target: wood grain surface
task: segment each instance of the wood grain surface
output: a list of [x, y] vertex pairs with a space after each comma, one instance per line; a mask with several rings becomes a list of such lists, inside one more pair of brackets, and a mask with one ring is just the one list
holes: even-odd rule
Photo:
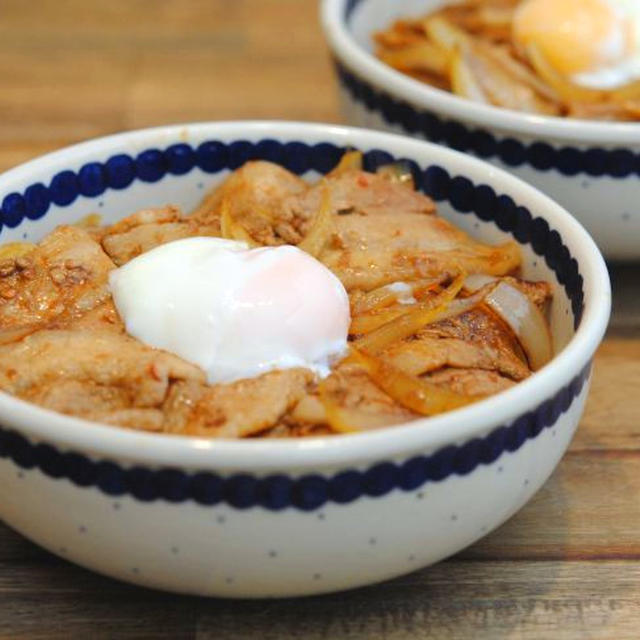
[[[256, 640], [288, 638], [489, 639], [636, 639], [640, 637], [640, 294], [640, 264], [610, 265], [614, 288], [614, 312], [608, 335], [597, 355], [592, 390], [581, 426], [570, 450], [551, 479], [527, 507], [498, 530], [449, 561], [384, 584], [337, 595], [297, 600], [235, 602], [179, 597], [136, 588], [97, 576], [47, 554], [0, 523], [0, 638], [252, 638]], [[318, 26], [316, 0], [45, 0], [0, 0], [0, 170], [84, 138], [142, 126], [210, 119], [279, 118], [340, 122], [336, 94], [326, 49]]]

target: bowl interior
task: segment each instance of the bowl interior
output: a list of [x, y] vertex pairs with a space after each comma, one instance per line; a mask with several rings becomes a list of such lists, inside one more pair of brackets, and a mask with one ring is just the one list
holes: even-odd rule
[[[151, 129], [92, 141], [45, 156], [0, 176], [0, 198], [4, 223], [0, 231], [0, 242], [37, 241], [60, 224], [75, 222], [95, 212], [108, 224], [139, 209], [174, 203], [189, 212], [208, 190], [249, 159], [272, 160], [312, 180], [333, 167], [347, 147], [364, 151], [367, 170], [400, 158], [411, 162], [419, 188], [435, 198], [441, 215], [480, 240], [495, 244], [518, 238], [523, 256], [522, 274], [526, 279], [550, 281], [554, 290], [550, 321], [557, 357], [534, 376], [514, 388], [470, 407], [402, 427], [366, 434], [367, 448], [359, 445], [364, 437], [357, 434], [325, 439], [323, 444], [308, 447], [300, 443], [210, 443], [187, 438], [179, 445], [173, 437], [131, 433], [107, 426], [87, 430], [85, 421], [53, 414], [0, 393], [0, 420], [18, 425], [28, 433], [58, 438], [100, 451], [116, 449], [130, 452], [135, 440], [136, 454], [148, 458], [203, 460], [210, 448], [233, 453], [244, 465], [253, 446], [278, 453], [256, 462], [267, 465], [286, 458], [294, 447], [305, 461], [339, 450], [344, 457], [409, 449], [417, 440], [432, 447], [506, 422], [544, 400], [587, 365], [604, 331], [609, 311], [609, 284], [602, 257], [585, 231], [568, 214], [539, 192], [496, 168], [453, 151], [403, 137], [360, 129], [299, 123], [214, 123]], [[141, 450], [142, 441], [156, 444]]]
[[[118, 189], [107, 189], [101, 194], [91, 197], [79, 195], [73, 202], [63, 206], [51, 203], [45, 215], [36, 220], [29, 220], [26, 216], [14, 229], [5, 225], [0, 231], [0, 243], [16, 241], [36, 242], [59, 225], [76, 223], [89, 214], [99, 214], [102, 224], [111, 224], [137, 210], [173, 204], [188, 212], [194, 209], [207, 192], [225, 179], [231, 170], [226, 166], [212, 173], [195, 165], [191, 170], [180, 175], [165, 174], [157, 180], [145, 181], [134, 178], [128, 186]], [[560, 284], [556, 275], [534, 250], [530, 244], [521, 244], [523, 259], [522, 276], [530, 280], [547, 280], [553, 284], [554, 296], [550, 311], [551, 326], [556, 353], [567, 344], [575, 332], [574, 314], [566, 290]], [[448, 199], [440, 198], [437, 212], [471, 235], [489, 244], [500, 244], [512, 238], [492, 221], [484, 221], [470, 211], [459, 211]], [[227, 141], [241, 155], [244, 143], [252, 145], [246, 158], [273, 158], [275, 148], [264, 144], [265, 139]], [[365, 145], [360, 149], [368, 153], [365, 157], [366, 167], [371, 170], [384, 163], [402, 158], [403, 154], [393, 153], [393, 149], [372, 150]], [[77, 163], [57, 166], [53, 174], [45, 170], [33, 172], [32, 184], [51, 184], [55, 176], [76, 168]], [[283, 156], [284, 164], [294, 169], [309, 181], [317, 180], [323, 173], [303, 165], [296, 167], [294, 159]], [[324, 169], [330, 169], [344, 149], [359, 146], [350, 144], [344, 147], [336, 146], [326, 154]], [[96, 150], [87, 154], [80, 170], [93, 162], [104, 163], [111, 162]], [[441, 168], [435, 156], [432, 161], [416, 162], [413, 157], [408, 159], [415, 163], [416, 171], [423, 174], [430, 166]], [[129, 153], [110, 155], [121, 160], [123, 166], [131, 159], [131, 178], [137, 170], [133, 155]], [[144, 155], [158, 151], [164, 154], [171, 145], [157, 148], [141, 149], [134, 155], [140, 160]], [[508, 199], [502, 202], [496, 201], [496, 207], [513, 208], [521, 203]], [[432, 196], [439, 186], [422, 184]], [[447, 166], [443, 168], [453, 179], [457, 173]], [[469, 183], [460, 182], [459, 189], [469, 189]], [[297, 152], [309, 155], [309, 149], [300, 148]], [[460, 177], [480, 184], [469, 175]], [[0, 194], [0, 200], [7, 196], [4, 189]], [[239, 158], [231, 163], [237, 165], [243, 161]], [[491, 176], [486, 174], [487, 182], [491, 184]], [[287, 143], [284, 139], [281, 144], [282, 150]], [[288, 151], [295, 154], [295, 146]], [[194, 145], [183, 144], [187, 147], [193, 149]], [[502, 193], [495, 188], [498, 196]]]

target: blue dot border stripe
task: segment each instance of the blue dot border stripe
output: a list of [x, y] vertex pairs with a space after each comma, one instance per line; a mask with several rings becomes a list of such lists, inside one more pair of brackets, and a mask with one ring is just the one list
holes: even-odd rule
[[[495, 429], [487, 436], [442, 449], [429, 456], [418, 456], [401, 463], [382, 461], [366, 470], [345, 470], [332, 477], [309, 475], [297, 478], [280, 475], [266, 477], [238, 474], [226, 477], [210, 472], [188, 473], [178, 469], [152, 469], [139, 466], [125, 468], [109, 460], [95, 461], [77, 452], [63, 452], [48, 444], [31, 442], [15, 431], [0, 426], [0, 458], [9, 458], [22, 469], [38, 469], [50, 478], [65, 479], [80, 487], [93, 487], [110, 496], [127, 495], [141, 501], [194, 502], [203, 505], [225, 504], [238, 509], [260, 506], [275, 511], [288, 507], [309, 511], [329, 503], [349, 503], [364, 496], [379, 497], [395, 490], [411, 491], [429, 482], [441, 481], [452, 475], [466, 475], [481, 465], [489, 464], [506, 452], [513, 452], [554, 424], [562, 413], [567, 411], [581, 391], [590, 371], [590, 363], [573, 381], [534, 410], [518, 418], [513, 424]], [[110, 189], [124, 190], [136, 181], [157, 182], [167, 175], [184, 175], [196, 167], [208, 173], [237, 168], [249, 160], [260, 159], [275, 162], [300, 175], [310, 170], [325, 174], [336, 165], [346, 149], [327, 142], [311, 145], [296, 141], [283, 143], [272, 138], [254, 142], [240, 140], [228, 143], [216, 140], [205, 141], [195, 148], [183, 142], [163, 149], [148, 149], [134, 157], [124, 154], [115, 155], [104, 162], [90, 162], [76, 171], [64, 170], [52, 177], [48, 184], [38, 183], [31, 185], [22, 193], [10, 193], [2, 199], [1, 224], [15, 228], [25, 219], [38, 220], [55, 206], [67, 207], [80, 196], [96, 199]], [[401, 161], [410, 165], [417, 188], [439, 201], [448, 201], [457, 211], [490, 221], [522, 243], [530, 245], [555, 273], [571, 302], [575, 326], [579, 325], [584, 303], [583, 282], [576, 259], [571, 255], [558, 232], [507, 195], [496, 193], [490, 185], [475, 184], [466, 176], [452, 176], [442, 167], [435, 165], [421, 167], [412, 160], [397, 158], [382, 150], [372, 149], [363, 154], [364, 168], [370, 171], [390, 162]]]
[[293, 478], [283, 475], [256, 477], [249, 474], [238, 474], [225, 477], [211, 472], [190, 473], [170, 468], [156, 470], [139, 466], [125, 468], [107, 460], [94, 461], [76, 452], [62, 452], [47, 444], [33, 444], [15, 431], [0, 428], [0, 458], [8, 458], [24, 470], [38, 469], [49, 478], [67, 480], [80, 488], [94, 487], [108, 496], [117, 497], [127, 495], [144, 502], [165, 501], [173, 504], [191, 501], [204, 506], [226, 504], [237, 509], [261, 507], [275, 512], [289, 507], [304, 511], [313, 511], [329, 503], [346, 504], [364, 497], [375, 498], [384, 496], [395, 490], [407, 492], [415, 490], [429, 483], [442, 481], [451, 476], [466, 476], [480, 466], [491, 464], [507, 452], [515, 452], [529, 440], [535, 439], [544, 430], [553, 426], [561, 415], [566, 412], [581, 392], [590, 372], [591, 363], [568, 385], [536, 409], [521, 416], [510, 427], [499, 427], [483, 438], [474, 438], [461, 445], [445, 447], [428, 456], [419, 455], [400, 463], [382, 461], [365, 470], [348, 469], [329, 477], [314, 474]]
[[624, 148], [613, 149], [564, 147], [557, 148], [543, 142], [537, 142], [527, 145], [513, 138], [498, 138], [485, 129], [471, 128], [455, 120], [443, 118], [432, 112], [415, 108], [408, 103], [394, 98], [386, 92], [377, 89], [335, 60], [334, 64], [339, 81], [356, 101], [372, 112], [379, 114], [388, 124], [400, 126], [407, 134], [414, 135], [418, 134], [430, 141], [445, 145], [456, 150], [471, 153], [483, 159], [497, 158], [506, 165], [514, 168], [528, 165], [541, 172], [546, 172], [554, 169], [563, 175], [571, 177], [583, 174], [592, 177], [608, 177], [620, 179], [633, 175], [640, 175], [640, 155]]

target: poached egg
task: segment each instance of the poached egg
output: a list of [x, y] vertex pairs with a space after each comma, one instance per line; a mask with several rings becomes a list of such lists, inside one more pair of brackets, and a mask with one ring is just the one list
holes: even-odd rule
[[556, 72], [574, 84], [596, 90], [612, 90], [640, 79], [640, 2], [636, 0], [524, 0], [517, 8], [513, 23], [513, 36], [516, 43], [525, 50], [533, 44]]
[[129, 334], [148, 345], [171, 352], [201, 367], [210, 383], [230, 382], [238, 379], [252, 377], [274, 369], [306, 367], [323, 376], [328, 375], [331, 362], [346, 352], [350, 316], [349, 299], [341, 282], [331, 271], [313, 257], [293, 246], [284, 246], [249, 249], [246, 243], [210, 237], [192, 237], [161, 245], [135, 258], [110, 274], [110, 286], [115, 304]]

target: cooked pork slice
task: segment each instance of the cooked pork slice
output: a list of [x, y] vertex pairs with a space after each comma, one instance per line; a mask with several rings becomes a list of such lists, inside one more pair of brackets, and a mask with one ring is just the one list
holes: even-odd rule
[[413, 375], [419, 375], [446, 367], [483, 369], [495, 371], [514, 380], [521, 380], [529, 376], [529, 368], [511, 350], [498, 347], [494, 344], [485, 344], [469, 342], [456, 338], [422, 336], [418, 339], [394, 345], [383, 353], [382, 357], [402, 370]]
[[163, 423], [163, 415], [161, 410], [154, 408], [130, 408], [131, 401], [129, 391], [121, 387], [106, 386], [85, 380], [63, 380], [37, 386], [22, 394], [22, 398], [54, 411], [87, 419], [92, 421], [150, 431], [161, 431]]
[[494, 247], [477, 242], [445, 220], [434, 216], [419, 215], [398, 211], [367, 216], [354, 214], [339, 216], [335, 219], [336, 233], [332, 243], [322, 255], [322, 261], [336, 273], [348, 290], [362, 286], [373, 273], [382, 274], [389, 273], [391, 278], [397, 279], [403, 270], [416, 273], [423, 277], [431, 277], [463, 269], [468, 273], [483, 273], [495, 275], [506, 275], [519, 266], [521, 259], [519, 249], [515, 243]]
[[36, 248], [25, 256], [5, 262], [0, 270], [0, 345], [24, 336], [44, 326], [63, 314], [71, 317], [80, 315], [96, 307], [109, 298], [108, 274], [114, 267], [113, 263], [94, 239], [84, 230], [69, 226], [61, 226], [44, 238]]
[[[264, 161], [250, 161], [233, 173], [219, 186], [208, 195], [190, 217], [199, 223], [209, 225], [220, 219], [222, 202], [227, 202], [228, 212], [232, 219], [240, 223], [255, 240], [263, 244], [272, 245], [286, 243], [295, 243], [301, 239], [293, 229], [289, 228], [280, 213], [282, 209], [281, 201], [288, 196], [305, 192], [309, 187], [308, 183], [292, 173], [275, 164]], [[286, 237], [281, 236], [277, 228], [280, 222], [280, 229]]]
[[119, 234], [112, 234], [105, 237], [102, 242], [104, 249], [116, 265], [120, 266], [147, 251], [165, 243], [190, 237], [201, 236], [220, 236], [220, 226], [206, 226], [200, 225], [194, 221], [184, 220], [179, 222], [145, 224]]
[[112, 225], [102, 228], [101, 230], [103, 237], [109, 235], [125, 233], [139, 226], [150, 224], [160, 224], [176, 222], [180, 220], [182, 216], [180, 208], [173, 205], [169, 205], [161, 207], [142, 209], [120, 220]]
[[189, 218], [182, 218], [180, 211], [177, 207], [164, 207], [166, 208], [143, 210], [126, 218], [106, 229], [101, 238], [103, 248], [116, 265], [120, 266], [137, 256], [155, 247], [171, 241], [197, 236], [220, 236], [220, 225], [218, 220], [213, 220], [208, 225]]
[[0, 388], [14, 394], [34, 397], [40, 393], [44, 399], [51, 398], [51, 403], [73, 409], [75, 395], [65, 400], [61, 395], [65, 389], [79, 389], [78, 385], [72, 385], [56, 390], [47, 390], [54, 383], [67, 384], [71, 381], [114, 388], [101, 397], [118, 398], [110, 408], [117, 409], [123, 408], [122, 398], [125, 397], [124, 407], [157, 407], [163, 402], [170, 380], [193, 380], [204, 383], [205, 376], [202, 370], [168, 353], [150, 348], [124, 334], [108, 330], [87, 330], [67, 329], [63, 330], [41, 330], [17, 342], [0, 347]]
[[[424, 339], [434, 341], [444, 339], [448, 341], [454, 339], [459, 347], [460, 341], [467, 346], [458, 353], [458, 359], [452, 358], [456, 366], [464, 368], [487, 368], [495, 370], [515, 380], [527, 378], [530, 372], [518, 341], [505, 323], [492, 313], [481, 308], [475, 308], [463, 314], [428, 326], [414, 337], [418, 343]], [[444, 344], [454, 344], [449, 342]]]
[[56, 317], [51, 323], [47, 325], [47, 329], [66, 329], [78, 331], [90, 330], [111, 331], [118, 333], [125, 333], [125, 327], [121, 318], [116, 309], [112, 298], [108, 299], [93, 309], [79, 316], [71, 316], [64, 314]]
[[[490, 311], [482, 308], [477, 309], [440, 323], [436, 323], [426, 328], [416, 336], [391, 346], [382, 354], [384, 358], [408, 373], [419, 375], [445, 367], [493, 370], [504, 376], [516, 381], [522, 380], [531, 374], [519, 344], [511, 331], [503, 321]], [[506, 281], [522, 290], [536, 304], [542, 307], [551, 295], [551, 286], [544, 282], [528, 282], [509, 277]]]
[[473, 396], [487, 396], [492, 395], [510, 388], [518, 384], [511, 379], [506, 378], [495, 372], [481, 369], [464, 369], [448, 368], [433, 373], [424, 378], [428, 381], [439, 385], [456, 393]]
[[63, 379], [50, 380], [30, 387], [22, 391], [21, 397], [44, 407], [67, 414], [86, 417], [96, 412], [101, 413], [122, 409], [130, 405], [129, 392], [122, 387], [106, 386], [95, 381], [83, 379]]
[[304, 192], [290, 196], [282, 201], [282, 214], [284, 218], [295, 223], [296, 227], [306, 230], [305, 222], [313, 218], [320, 207], [326, 192], [328, 191], [332, 214], [341, 215], [355, 214], [373, 216], [380, 214], [392, 214], [399, 212], [410, 214], [430, 214], [435, 212], [434, 202], [427, 196], [404, 185], [392, 182], [386, 176], [357, 170], [348, 170], [334, 177], [329, 177], [319, 182]]
[[[399, 405], [373, 382], [367, 373], [358, 364], [339, 364], [325, 383], [331, 396], [338, 405], [363, 416], [370, 415], [370, 423], [367, 428], [378, 428], [409, 421], [421, 417], [411, 411]], [[293, 415], [297, 416], [295, 410]]]
[[173, 384], [164, 405], [165, 419], [165, 430], [169, 432], [208, 437], [235, 438], [256, 434], [276, 424], [305, 394], [308, 386], [314, 379], [310, 370], [298, 368], [270, 372], [255, 378], [245, 379], [233, 383], [210, 386], [199, 385], [191, 381]]

